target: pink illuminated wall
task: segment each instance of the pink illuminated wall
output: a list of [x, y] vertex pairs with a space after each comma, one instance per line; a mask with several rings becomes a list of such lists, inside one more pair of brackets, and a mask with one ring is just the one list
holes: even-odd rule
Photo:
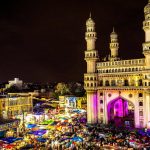
[[126, 100], [120, 99], [122, 98], [119, 98], [115, 99], [109, 103], [107, 107], [108, 111], [108, 121], [112, 120], [116, 117], [124, 117], [128, 115], [128, 101]]

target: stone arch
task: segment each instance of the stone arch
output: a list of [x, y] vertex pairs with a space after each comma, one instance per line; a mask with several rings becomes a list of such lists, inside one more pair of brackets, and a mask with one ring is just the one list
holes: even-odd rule
[[[130, 124], [131, 126], [135, 126], [135, 105], [132, 101], [121, 96], [118, 96], [118, 97], [111, 100], [107, 103], [107, 113], [108, 123], [114, 121], [115, 125], [117, 122], [118, 126], [122, 123], [125, 124], [125, 122]], [[133, 121], [133, 117], [130, 116], [132, 115], [134, 116], [134, 120]], [[131, 118], [132, 120], [129, 119]], [[128, 120], [130, 121], [127, 121]]]

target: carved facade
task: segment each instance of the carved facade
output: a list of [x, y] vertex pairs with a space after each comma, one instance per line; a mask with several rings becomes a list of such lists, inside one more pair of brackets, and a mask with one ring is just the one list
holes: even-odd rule
[[[109, 107], [110, 103], [114, 108], [113, 112], [113, 116], [116, 112], [118, 116], [121, 114], [117, 109], [117, 105], [119, 108], [124, 107], [123, 114], [127, 112], [125, 107], [128, 105], [128, 111], [134, 109], [134, 126], [138, 128], [141, 127], [147, 127], [150, 120], [150, 0], [146, 6], [145, 5], [144, 11], [145, 15], [145, 19], [143, 22], [143, 29], [145, 32], [145, 41], [143, 44], [143, 50], [144, 58], [127, 60], [121, 60], [118, 56], [118, 51], [119, 47], [118, 36], [115, 32], [114, 29], [110, 36], [110, 46], [111, 54], [107, 61], [104, 59], [103, 61], [99, 61], [98, 51], [95, 48], [95, 44], [97, 37], [95, 30], [95, 23], [91, 17], [87, 20], [86, 25], [86, 30], [85, 37], [87, 44], [87, 49], [85, 52], [85, 59], [87, 63], [87, 72], [84, 76], [84, 87], [87, 93], [87, 117], [88, 123], [103, 123], [107, 124], [110, 120], [111, 111]], [[121, 100], [126, 100], [124, 104]], [[132, 105], [133, 108], [129, 108]], [[120, 116], [124, 117], [124, 115]]]

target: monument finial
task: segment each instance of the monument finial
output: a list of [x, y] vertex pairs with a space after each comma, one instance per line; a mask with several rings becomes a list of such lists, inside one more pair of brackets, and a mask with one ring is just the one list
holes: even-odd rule
[[113, 32], [115, 32], [114, 27], [113, 25]]
[[89, 17], [91, 18], [91, 11]]

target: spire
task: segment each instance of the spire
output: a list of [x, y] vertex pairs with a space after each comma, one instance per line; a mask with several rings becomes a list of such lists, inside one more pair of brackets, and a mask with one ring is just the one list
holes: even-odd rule
[[115, 32], [114, 27], [113, 25], [113, 32]]
[[[89, 17], [90, 19], [91, 17], [91, 11]], [[149, 0], [149, 1], [150, 1], [150, 0]]]

